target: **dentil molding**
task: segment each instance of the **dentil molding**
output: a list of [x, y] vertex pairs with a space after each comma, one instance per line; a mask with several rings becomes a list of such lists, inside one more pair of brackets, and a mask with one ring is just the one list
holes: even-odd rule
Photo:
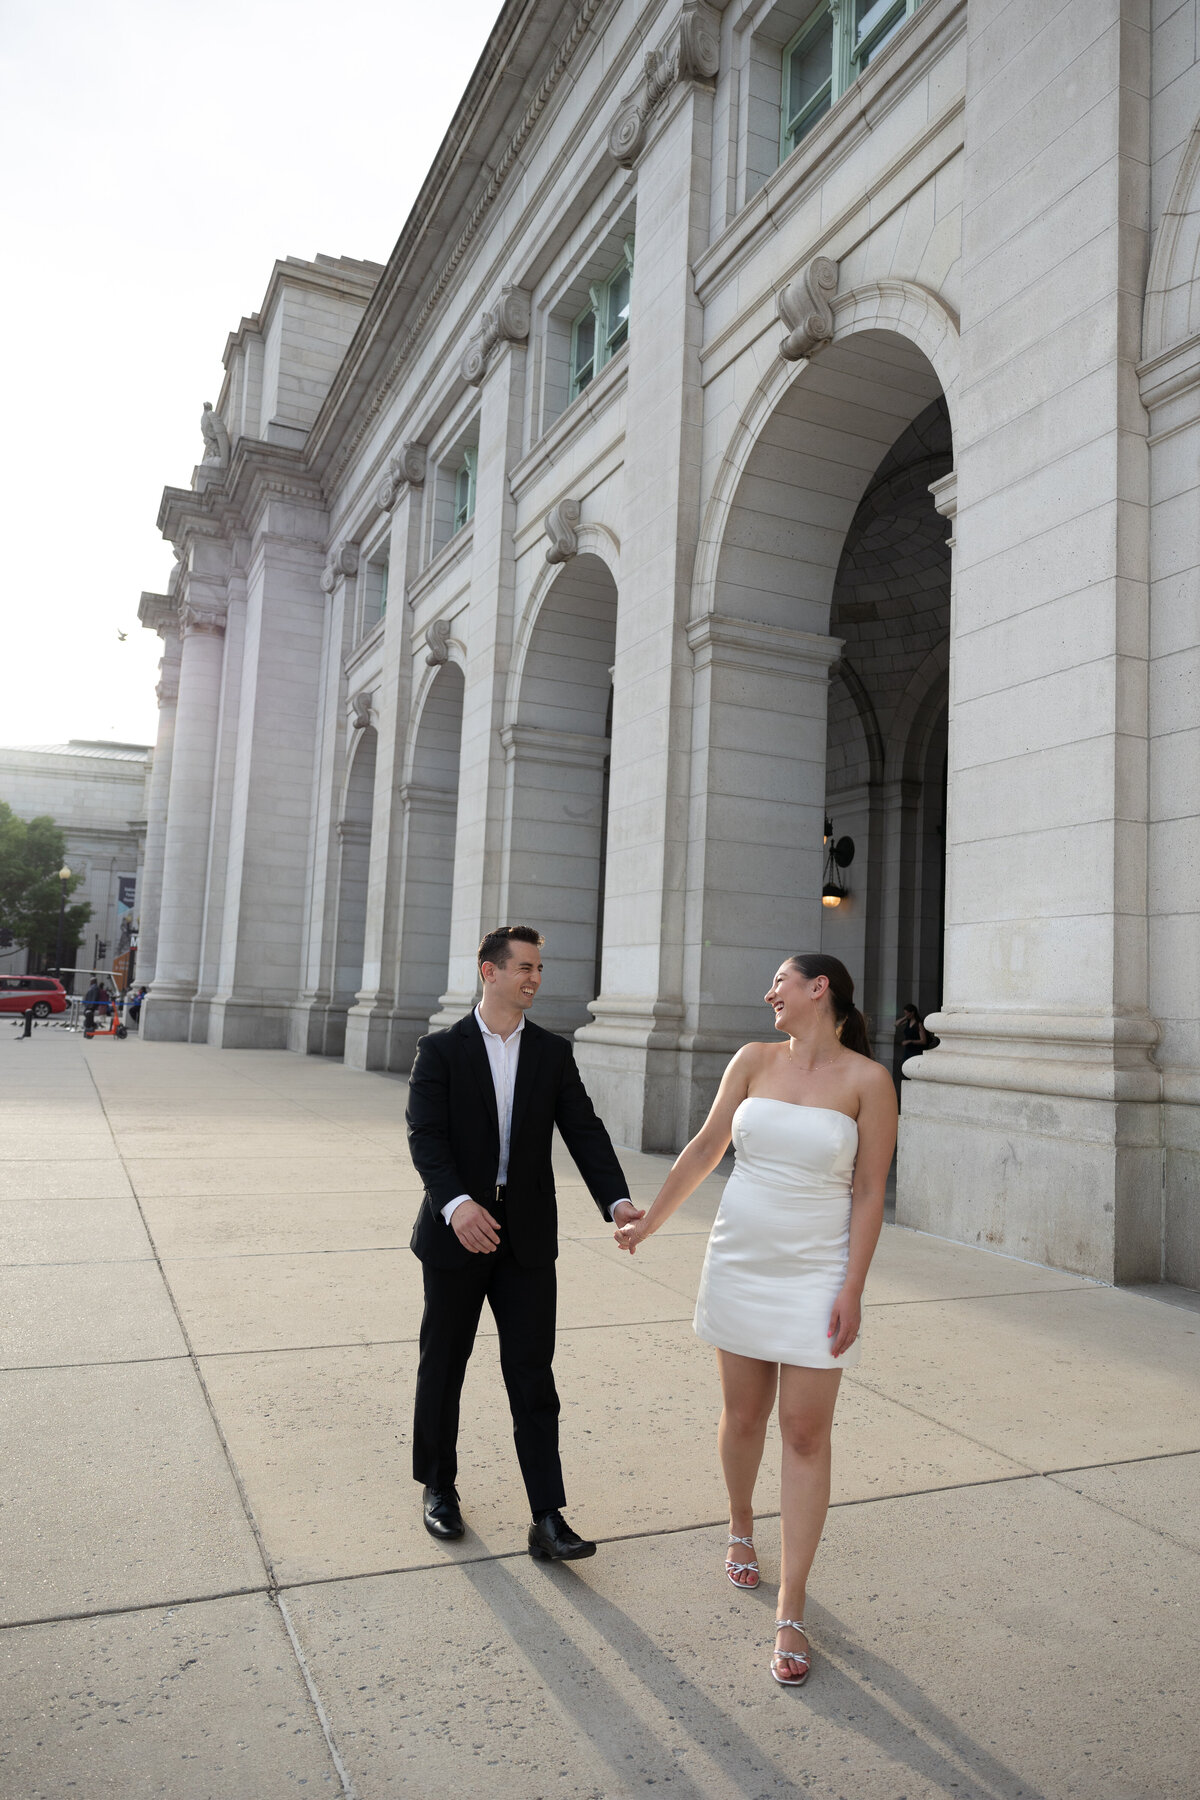
[[358, 545], [348, 542], [342, 544], [332, 553], [320, 578], [320, 585], [325, 593], [331, 594], [339, 581], [346, 577], [352, 577], [357, 573], [359, 560]]
[[778, 296], [778, 313], [788, 332], [779, 345], [779, 353], [786, 361], [797, 361], [812, 356], [817, 349], [832, 339], [834, 328], [832, 302], [838, 287], [838, 264], [829, 257], [817, 256], [810, 261], [793, 281], [787, 284]]
[[502, 288], [500, 298], [495, 307], [482, 313], [479, 334], [462, 359], [460, 371], [465, 382], [476, 387], [482, 383], [491, 353], [502, 342], [523, 342], [528, 338], [530, 326], [530, 294], [519, 287], [510, 285]]
[[608, 133], [608, 152], [621, 167], [631, 168], [645, 147], [650, 121], [675, 86], [680, 82], [713, 80], [719, 69], [719, 20], [716, 11], [701, 0], [688, 0], [662, 46], [646, 54], [640, 87], [624, 101]]
[[545, 518], [545, 531], [551, 541], [546, 553], [546, 561], [550, 564], [564, 564], [578, 553], [579, 547], [578, 531], [581, 515], [581, 506], [579, 501], [566, 497], [550, 509]]
[[377, 504], [386, 511], [391, 509], [404, 486], [419, 487], [424, 483], [426, 475], [426, 446], [414, 441], [406, 441], [402, 445], [399, 453], [390, 458], [388, 473], [381, 482], [376, 493]]

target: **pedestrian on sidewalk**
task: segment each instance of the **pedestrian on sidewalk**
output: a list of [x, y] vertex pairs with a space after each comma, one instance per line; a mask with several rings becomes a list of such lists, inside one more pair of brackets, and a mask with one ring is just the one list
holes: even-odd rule
[[853, 979], [839, 960], [821, 953], [785, 959], [765, 996], [784, 1042], [746, 1044], [728, 1065], [706, 1123], [681, 1153], [644, 1218], [617, 1229], [616, 1241], [631, 1252], [666, 1221], [720, 1162], [732, 1139], [736, 1158], [709, 1239], [694, 1318], [696, 1335], [716, 1347], [723, 1397], [717, 1443], [731, 1507], [726, 1576], [737, 1588], [757, 1588], [761, 1576], [753, 1545], [753, 1494], [775, 1398], [782, 1441], [781, 1517], [782, 1563], [771, 1674], [780, 1685], [801, 1687], [812, 1670], [812, 1650], [804, 1615], [809, 1574], [823, 1530], [830, 1493], [831, 1431], [842, 1371], [857, 1362], [863, 1287], [883, 1222], [885, 1186], [897, 1135], [897, 1107], [890, 1075], [871, 1055], [865, 1021], [855, 1005]]
[[85, 1033], [94, 1033], [96, 1008], [107, 998], [107, 991], [101, 979], [94, 975], [84, 997], [84, 1025]]
[[423, 1523], [434, 1538], [455, 1540], [465, 1533], [456, 1485], [460, 1395], [485, 1298], [494, 1315], [519, 1464], [530, 1504], [529, 1553], [539, 1560], [574, 1560], [595, 1554], [596, 1544], [572, 1532], [562, 1513], [566, 1503], [559, 1449], [559, 1400], [551, 1367], [555, 1350], [557, 1222], [551, 1152], [556, 1124], [603, 1217], [621, 1225], [641, 1219], [609, 1138], [582, 1084], [569, 1043], [526, 1018], [542, 981], [541, 936], [533, 927], [501, 926], [486, 935], [477, 952], [484, 997], [453, 1027], [421, 1038], [412, 1070], [407, 1115], [410, 1156], [426, 1187], [410, 1246], [423, 1265], [424, 1298], [413, 1439], [413, 1474], [423, 1487]]

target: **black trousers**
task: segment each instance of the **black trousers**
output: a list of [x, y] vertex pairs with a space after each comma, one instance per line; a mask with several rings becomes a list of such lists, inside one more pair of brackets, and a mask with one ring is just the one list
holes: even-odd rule
[[423, 1264], [425, 1302], [421, 1328], [413, 1439], [414, 1479], [442, 1492], [456, 1486], [460, 1396], [485, 1298], [492, 1311], [498, 1331], [501, 1368], [512, 1416], [517, 1455], [532, 1513], [544, 1512], [566, 1504], [557, 1438], [560, 1406], [552, 1372], [556, 1319], [556, 1273], [553, 1265], [529, 1269], [516, 1262], [504, 1233], [498, 1251], [473, 1256], [465, 1268], [446, 1270]]

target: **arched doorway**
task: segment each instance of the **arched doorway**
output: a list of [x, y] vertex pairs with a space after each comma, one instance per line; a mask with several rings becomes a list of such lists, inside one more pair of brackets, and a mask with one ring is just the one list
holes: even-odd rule
[[446, 987], [454, 884], [455, 844], [464, 687], [463, 671], [452, 661], [439, 666], [420, 708], [408, 776], [402, 791], [404, 825], [403, 890], [398, 991], [389, 1060], [390, 1067], [406, 1067]]
[[[797, 371], [758, 418], [727, 500], [710, 510], [712, 553], [701, 547], [696, 597], [706, 610], [688, 626], [696, 669], [693, 712], [693, 835], [690, 853], [687, 1008], [692, 1051], [689, 1123], [696, 1127], [731, 1045], [764, 1029], [760, 995], [781, 953], [821, 945], [849, 963], [884, 1060], [890, 1061], [893, 1019], [912, 982], [939, 987], [949, 593], [948, 528], [928, 490], [951, 469], [950, 419], [938, 373], [917, 344], [889, 329], [870, 328], [837, 338]], [[822, 906], [827, 816], [837, 838], [854, 837], [857, 857], [846, 873], [849, 902], [836, 910]]]
[[547, 938], [546, 973], [538, 1004], [538, 1020], [554, 1030], [568, 1032], [589, 1023], [588, 1003], [597, 995], [602, 944], [608, 783], [617, 592], [611, 572], [597, 556], [584, 553], [561, 568], [543, 600], [521, 667], [514, 721], [503, 731], [508, 768], [508, 915], [539, 926]]
[[833, 884], [847, 888], [845, 900], [822, 909], [822, 948], [840, 957], [852, 971], [880, 1059], [893, 1061], [894, 1019], [911, 999], [923, 1014], [940, 1008], [944, 914], [947, 704], [951, 574], [946, 524], [929, 489], [952, 469], [950, 420], [940, 395], [900, 435], [872, 475], [846, 535], [834, 585], [829, 632], [842, 646], [832, 672], [827, 733], [825, 809], [837, 842], [849, 835], [855, 846], [854, 860]]
[[342, 1054], [346, 1012], [354, 1003], [362, 981], [377, 746], [377, 733], [373, 726], [362, 731], [352, 754], [337, 831], [339, 840], [339, 869], [330, 1047], [334, 1054]]

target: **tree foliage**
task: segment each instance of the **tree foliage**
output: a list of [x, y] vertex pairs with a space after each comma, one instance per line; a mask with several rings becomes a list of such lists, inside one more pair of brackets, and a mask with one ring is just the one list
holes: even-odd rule
[[[54, 957], [57, 943], [61, 889], [58, 872], [65, 858], [65, 835], [49, 815], [26, 822], [17, 816], [7, 804], [0, 800], [0, 931], [28, 948], [41, 961]], [[63, 922], [63, 952], [79, 942], [93, 909], [85, 903], [66, 907]], [[83, 877], [75, 873], [66, 885], [68, 894], [76, 889]]]

